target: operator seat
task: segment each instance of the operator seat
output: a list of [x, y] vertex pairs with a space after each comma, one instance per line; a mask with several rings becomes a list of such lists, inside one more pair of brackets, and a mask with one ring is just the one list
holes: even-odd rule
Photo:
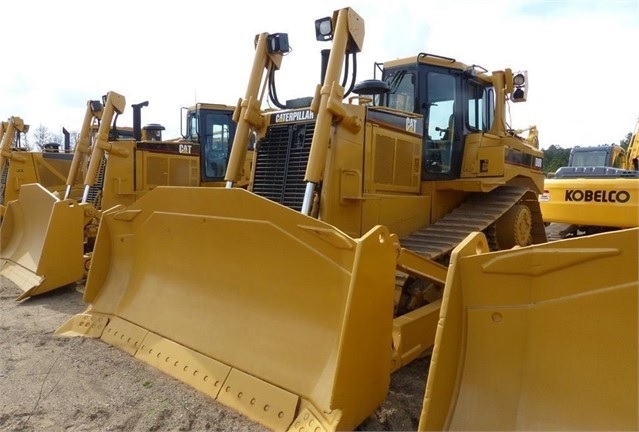
[[442, 141], [449, 141], [451, 138], [453, 133], [454, 127], [454, 113], [449, 116], [448, 125], [449, 126], [445, 129], [440, 129], [441, 132], [443, 132], [442, 138]]

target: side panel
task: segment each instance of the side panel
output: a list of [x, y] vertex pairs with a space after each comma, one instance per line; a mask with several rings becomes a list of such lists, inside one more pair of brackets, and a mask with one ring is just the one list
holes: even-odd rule
[[[431, 196], [423, 192], [420, 179], [422, 167], [422, 144], [421, 129], [408, 131], [409, 126], [422, 124], [423, 120], [387, 114], [383, 113], [376, 113], [375, 122], [366, 122], [366, 146], [365, 153], [362, 216], [361, 220], [363, 233], [377, 224], [386, 225], [390, 231], [402, 237], [421, 228], [430, 223]], [[390, 123], [391, 118], [400, 123]]]
[[430, 210], [432, 202], [431, 196], [409, 196], [385, 194], [378, 194], [374, 195], [364, 195], [362, 223], [363, 229], [369, 229], [376, 225], [382, 224], [388, 227], [390, 231], [396, 234], [401, 238], [406, 236], [432, 223], [430, 216]]
[[138, 163], [138, 169], [136, 178], [137, 190], [147, 190], [159, 186], [200, 186], [200, 148], [199, 144], [189, 142], [183, 143], [143, 142], [137, 145], [136, 159]]
[[368, 124], [366, 129], [370, 142], [370, 150], [367, 149], [366, 158], [366, 168], [367, 174], [366, 191], [370, 193], [379, 192], [390, 192], [410, 194], [418, 194], [420, 189], [421, 161], [421, 150], [422, 146], [421, 137], [413, 136], [374, 125]]
[[[16, 156], [8, 161], [9, 167], [4, 200], [5, 204], [18, 198], [21, 185], [25, 184], [38, 183], [51, 192], [61, 192], [65, 190], [68, 173], [70, 168], [73, 155], [69, 153], [25, 152], [16, 152]], [[75, 184], [76, 186], [73, 190], [72, 197], [77, 197], [81, 196], [81, 190], [82, 178], [77, 178]]]
[[480, 176], [498, 176], [503, 175], [503, 162], [504, 160], [503, 149], [500, 138], [497, 136], [486, 134], [471, 134], [466, 137], [462, 161], [461, 178], [472, 178]]
[[36, 183], [37, 181], [37, 176], [35, 168], [33, 164], [33, 159], [30, 153], [24, 153], [25, 159], [21, 160], [15, 158], [7, 161], [7, 175], [5, 180], [5, 184], [3, 202], [5, 206], [11, 201], [15, 200], [18, 198], [21, 185], [25, 184]]
[[[72, 153], [41, 152], [43, 153], [32, 153], [32, 155], [38, 178], [38, 182], [48, 189], [62, 190], [65, 186], [73, 157]], [[82, 184], [83, 180], [79, 175], [75, 180], [74, 184], [78, 185]]]

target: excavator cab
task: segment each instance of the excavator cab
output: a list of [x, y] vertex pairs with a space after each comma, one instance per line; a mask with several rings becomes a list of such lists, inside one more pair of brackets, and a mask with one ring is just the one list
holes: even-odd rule
[[626, 165], [626, 152], [622, 147], [616, 144], [611, 145], [593, 146], [576, 146], [571, 149], [567, 167], [606, 167], [628, 169]]

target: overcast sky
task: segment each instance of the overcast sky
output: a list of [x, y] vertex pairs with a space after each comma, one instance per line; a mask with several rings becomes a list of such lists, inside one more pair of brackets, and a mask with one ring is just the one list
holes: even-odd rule
[[329, 45], [314, 41], [314, 20], [350, 5], [366, 22], [366, 34], [362, 53], [358, 56], [358, 80], [372, 78], [374, 63], [426, 52], [455, 58], [463, 63], [480, 65], [490, 71], [507, 68], [529, 71], [528, 102], [511, 107], [510, 125], [515, 128], [538, 125], [541, 147], [587, 145], [618, 142], [633, 130], [639, 114], [639, 0], [570, 1], [512, 0], [411, 0], [295, 1], [119, 0], [92, 2], [84, 0], [21, 0], [16, 14], [4, 10], [0, 33], [4, 55], [0, 63], [0, 117], [20, 116], [34, 129], [41, 124], [60, 135], [63, 127], [74, 132], [80, 129], [87, 100], [96, 99], [112, 90], [125, 95], [128, 107], [117, 123], [122, 126], [132, 124], [131, 104], [150, 101], [142, 113], [142, 123], [160, 123], [166, 127], [165, 139], [179, 136], [180, 107], [202, 102], [233, 104], [244, 95], [254, 53], [253, 42], [256, 33], [287, 32], [293, 51], [285, 58], [276, 78], [280, 100], [312, 95], [319, 78], [319, 51]]

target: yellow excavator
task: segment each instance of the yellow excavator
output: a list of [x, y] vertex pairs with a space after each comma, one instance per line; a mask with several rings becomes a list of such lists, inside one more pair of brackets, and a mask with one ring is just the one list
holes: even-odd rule
[[[132, 133], [120, 133], [115, 119], [125, 110], [125, 97], [111, 91], [101, 101], [89, 101], [82, 131], [74, 151], [71, 169], [68, 176], [64, 196], [58, 196], [37, 183], [22, 185], [18, 199], [9, 203], [4, 221], [0, 229], [0, 273], [20, 287], [23, 292], [17, 299], [21, 300], [59, 288], [83, 279], [90, 265], [93, 247], [102, 211], [117, 205], [129, 205], [149, 190], [160, 185], [189, 186], [224, 186], [224, 171], [235, 127], [232, 117], [233, 106], [200, 103], [187, 109], [187, 131], [180, 140], [161, 141], [163, 126], [155, 124], [140, 127], [141, 109], [149, 103], [134, 104]], [[79, 198], [71, 195], [73, 180], [79, 173], [84, 173], [84, 185]], [[91, 119], [97, 119], [99, 123], [97, 131]], [[250, 173], [249, 158], [245, 170]], [[89, 140], [91, 130], [95, 136]]]
[[[606, 145], [588, 146], [575, 146], [570, 151], [567, 165], [564, 167], [560, 167], [560, 175], [565, 175], [567, 171], [575, 172], [592, 170], [595, 167], [607, 167], [628, 169], [627, 165], [628, 161], [626, 150], [622, 146], [615, 144]], [[556, 172], [548, 172], [546, 178], [554, 178]]]
[[[391, 374], [433, 346], [442, 318], [439, 311], [453, 275], [448, 266], [459, 247], [474, 253], [515, 248], [523, 253], [516, 264], [528, 266], [547, 243], [537, 199], [543, 188], [542, 151], [505, 125], [506, 104], [527, 98], [527, 74], [505, 70], [492, 72], [445, 57], [426, 53], [377, 65], [382, 71], [381, 78], [348, 84], [347, 64], [352, 72], [364, 38], [364, 20], [349, 7], [315, 22], [317, 40], [333, 42], [322, 63], [322, 80], [313, 97], [279, 102], [273, 78], [289, 48], [287, 33], [259, 34], [255, 40], [256, 53], [247, 89], [234, 111], [237, 127], [226, 176], [227, 188], [156, 188], [128, 207], [113, 208], [103, 215], [83, 298], [89, 308], [61, 326], [56, 335], [96, 337], [123, 350], [274, 430], [341, 430], [355, 428], [386, 398]], [[253, 168], [248, 189], [235, 188], [251, 133], [257, 133]], [[266, 93], [278, 110], [260, 110]], [[512, 267], [517, 283], [527, 284], [527, 275]], [[466, 248], [470, 237], [483, 239]], [[517, 300], [505, 294], [504, 304]], [[490, 261], [491, 252], [481, 258]]]
[[[543, 218], [546, 223], [554, 223], [567, 224], [560, 232], [560, 237], [571, 237], [579, 235], [587, 235], [606, 231], [639, 226], [639, 170], [638, 166], [639, 148], [639, 121], [638, 121], [626, 152], [618, 146], [596, 148], [590, 148], [587, 163], [559, 168], [553, 177], [545, 180], [544, 191], [539, 197]], [[617, 155], [615, 160], [605, 157], [612, 150], [612, 156]]]

